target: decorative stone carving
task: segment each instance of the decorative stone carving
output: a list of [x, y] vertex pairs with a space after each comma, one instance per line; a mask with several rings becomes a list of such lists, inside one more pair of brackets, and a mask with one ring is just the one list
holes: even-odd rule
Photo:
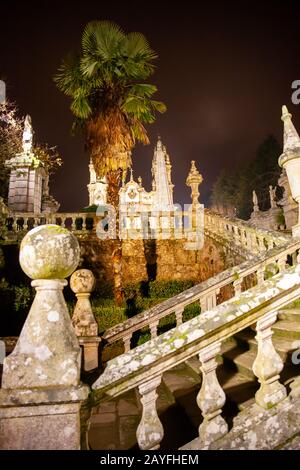
[[225, 394], [218, 381], [216, 374], [217, 363], [216, 359], [216, 355], [220, 353], [221, 343], [213, 343], [213, 344], [201, 350], [199, 354], [199, 358], [201, 363], [202, 381], [202, 385], [199, 393], [197, 397], [197, 403], [202, 412], [203, 417], [204, 419], [199, 428], [199, 436], [204, 446], [208, 446], [214, 441], [228, 432], [228, 427], [226, 422], [221, 416], [222, 408], [226, 400]]
[[23, 152], [25, 153], [29, 153], [32, 151], [33, 139], [33, 130], [31, 121], [31, 117], [28, 115], [26, 115], [24, 123], [24, 127], [22, 140], [22, 144]]
[[44, 225], [31, 230], [22, 240], [20, 251], [20, 262], [23, 269], [33, 280], [32, 284], [36, 289], [36, 295], [14, 351], [4, 360], [2, 386], [0, 393], [0, 449], [80, 449], [79, 411], [81, 402], [88, 396], [88, 387], [80, 384], [80, 371], [81, 353], [62, 292], [63, 287], [68, 283], [63, 279], [70, 275], [79, 262], [79, 245], [75, 237], [67, 230], [54, 225]]
[[94, 288], [95, 284], [95, 279], [93, 274], [90, 270], [84, 269], [80, 269], [73, 273], [70, 280], [70, 286], [72, 290], [76, 295], [77, 301], [73, 314], [72, 321], [76, 334], [79, 339], [79, 344], [83, 346], [84, 354], [84, 369], [87, 371], [98, 367], [98, 348], [100, 340], [98, 337], [98, 325], [93, 314], [90, 299], [90, 295]]
[[292, 195], [294, 199], [298, 204], [298, 221], [296, 225], [292, 227], [292, 234], [296, 237], [300, 236], [300, 177], [299, 179], [300, 171], [300, 139], [291, 119], [292, 115], [288, 111], [287, 106], [282, 106], [282, 120], [284, 123], [284, 145], [283, 152], [279, 158], [279, 166], [284, 168], [286, 171]]
[[272, 341], [272, 331], [271, 327], [275, 322], [278, 314], [273, 312], [266, 315], [256, 323], [256, 329], [257, 333], [256, 338], [258, 346], [258, 352], [252, 368], [254, 373], [258, 378], [261, 385], [255, 396], [257, 404], [266, 409], [270, 408], [282, 400], [286, 397], [286, 389], [279, 381], [279, 375], [283, 367], [283, 363], [279, 355], [274, 348]]
[[199, 204], [199, 195], [200, 197], [199, 189], [199, 185], [203, 182], [203, 178], [202, 176], [197, 169], [195, 163], [195, 161], [191, 161], [191, 168], [188, 176], [186, 181], [186, 185], [190, 187], [191, 189], [192, 204], [195, 206], [195, 205]]
[[35, 155], [33, 149], [33, 130], [30, 115], [25, 118], [22, 142], [22, 152], [16, 155], [15, 157], [5, 161], [5, 166], [10, 169], [8, 204], [9, 209], [16, 212], [31, 212], [35, 214], [40, 214], [44, 209], [46, 213], [52, 213], [58, 210], [59, 204], [54, 198], [49, 195], [49, 189], [48, 184], [49, 176], [41, 161]]
[[161, 440], [162, 440], [164, 433], [163, 427], [159, 419], [156, 408], [156, 401], [158, 396], [156, 390], [161, 382], [161, 375], [139, 386], [139, 392], [141, 396], [141, 402], [143, 407], [142, 418], [137, 429], [137, 439], [140, 449], [145, 450], [154, 450], [159, 449]]

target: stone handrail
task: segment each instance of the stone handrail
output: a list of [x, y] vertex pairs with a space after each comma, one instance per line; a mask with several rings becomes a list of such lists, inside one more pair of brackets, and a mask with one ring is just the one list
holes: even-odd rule
[[275, 246], [279, 246], [287, 242], [291, 238], [279, 232], [254, 227], [249, 223], [240, 219], [235, 218], [235, 219], [212, 212], [207, 209], [205, 211], [205, 231], [210, 235], [219, 239], [224, 239], [229, 241], [233, 241], [237, 248], [240, 248], [245, 256], [245, 250], [250, 258], [259, 253], [269, 250]]
[[92, 386], [97, 391], [95, 402], [106, 400], [120, 395], [136, 387], [139, 389], [143, 411], [142, 418], [137, 430], [137, 439], [141, 449], [157, 449], [163, 437], [163, 429], [156, 410], [156, 390], [160, 383], [164, 372], [193, 357], [198, 354], [202, 376], [202, 386], [197, 398], [197, 403], [202, 412], [203, 421], [199, 428], [200, 448], [208, 448], [210, 444], [228, 432], [227, 422], [220, 416], [226, 399], [225, 394], [217, 379], [216, 372], [217, 364], [216, 357], [221, 351], [222, 343], [228, 338], [250, 326], [256, 324], [257, 355], [251, 368], [261, 385], [255, 396], [256, 403], [267, 410], [286, 397], [286, 389], [278, 380], [283, 364], [272, 343], [272, 326], [275, 322], [279, 310], [300, 296], [300, 265], [298, 264], [227, 301], [220, 305], [155, 338], [140, 346], [109, 361], [104, 372]]
[[143, 312], [107, 330], [103, 335], [103, 339], [109, 343], [123, 339], [125, 352], [130, 350], [130, 344], [131, 338], [134, 332], [148, 326], [150, 330], [152, 339], [157, 336], [157, 328], [160, 320], [170, 314], [175, 313], [177, 327], [182, 323], [184, 308], [194, 302], [199, 301], [202, 313], [217, 305], [217, 296], [221, 288], [233, 284], [234, 294], [237, 295], [242, 291], [242, 284], [244, 279], [250, 275], [256, 274], [256, 283], [259, 285], [264, 281], [264, 273], [266, 266], [276, 263], [279, 271], [282, 272], [285, 268], [288, 255], [290, 258], [290, 262], [296, 264], [297, 251], [300, 250], [300, 240], [290, 239], [284, 246], [276, 247], [253, 259], [244, 262], [232, 268], [230, 268], [211, 278]]

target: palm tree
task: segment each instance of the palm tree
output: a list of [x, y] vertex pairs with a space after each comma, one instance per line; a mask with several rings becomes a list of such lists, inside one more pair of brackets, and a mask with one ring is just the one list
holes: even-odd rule
[[[131, 152], [137, 140], [147, 145], [149, 141], [144, 125], [154, 123], [156, 111], [163, 113], [166, 109], [164, 103], [151, 99], [157, 90], [156, 86], [144, 82], [154, 71], [153, 61], [157, 56], [143, 35], [136, 32], [125, 34], [118, 25], [108, 21], [95, 21], [87, 24], [83, 32], [80, 53], [70, 57], [62, 63], [54, 79], [59, 89], [71, 98], [71, 110], [75, 116], [74, 129], [84, 131], [86, 146], [89, 152], [98, 178], [106, 175], [108, 184], [107, 202], [113, 206], [118, 214], [119, 200], [119, 189], [122, 176], [131, 166]], [[122, 255], [121, 239], [117, 238], [113, 248], [114, 286], [116, 303], [121, 304], [123, 297], [121, 267]], [[119, 227], [117, 216], [117, 235]]]

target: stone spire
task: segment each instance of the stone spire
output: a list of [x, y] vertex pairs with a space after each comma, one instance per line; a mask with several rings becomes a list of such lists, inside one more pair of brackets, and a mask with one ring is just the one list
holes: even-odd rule
[[153, 161], [152, 166], [153, 183], [152, 184], [154, 193], [153, 206], [153, 210], [173, 210], [173, 186], [171, 182], [171, 167], [168, 155], [167, 154], [166, 149], [162, 144], [161, 138], [159, 137], [155, 148]]
[[284, 136], [283, 153], [281, 157], [280, 158], [287, 152], [295, 151], [296, 148], [299, 153], [300, 145], [300, 139], [298, 133], [295, 128], [291, 119], [292, 115], [288, 112], [286, 105], [282, 106], [282, 116], [281, 118], [284, 124]]

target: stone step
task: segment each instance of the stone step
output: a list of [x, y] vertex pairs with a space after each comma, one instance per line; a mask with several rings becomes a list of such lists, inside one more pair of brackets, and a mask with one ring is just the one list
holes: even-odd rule
[[224, 355], [224, 365], [228, 364], [229, 367], [247, 377], [248, 379], [253, 380], [256, 378], [252, 370], [252, 366], [254, 361], [256, 357], [256, 352], [250, 350], [242, 352], [237, 348], [227, 351]]
[[297, 322], [300, 322], [300, 308], [287, 308], [279, 311], [278, 315], [278, 319], [283, 320], [289, 320]]
[[274, 337], [277, 336], [294, 339], [298, 340], [299, 338], [300, 340], [300, 322], [298, 322], [287, 320], [279, 320], [272, 328], [274, 333]]
[[[292, 338], [287, 338], [283, 336], [277, 336], [275, 333], [271, 339], [276, 350], [284, 361], [286, 361], [287, 357], [291, 352], [300, 347], [300, 340], [296, 340]], [[242, 342], [246, 345], [247, 343], [250, 351], [257, 352], [257, 342], [255, 338], [255, 333], [249, 330], [245, 330], [237, 334], [238, 340]]]
[[199, 373], [195, 371], [194, 367], [192, 367], [187, 363], [183, 363], [167, 371], [163, 375], [163, 381], [171, 393], [177, 398], [177, 397], [186, 393], [186, 391], [200, 386], [201, 381], [201, 377]]

